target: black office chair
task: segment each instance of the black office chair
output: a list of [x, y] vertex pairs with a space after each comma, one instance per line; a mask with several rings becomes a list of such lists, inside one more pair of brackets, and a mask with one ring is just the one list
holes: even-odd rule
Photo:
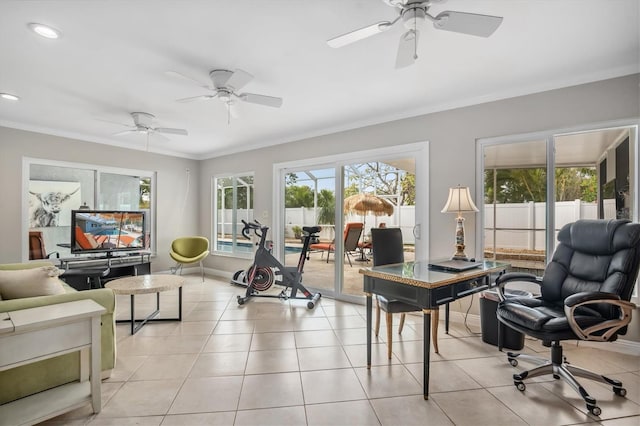
[[[513, 375], [515, 385], [521, 391], [525, 390], [524, 379], [549, 374], [564, 380], [582, 396], [590, 413], [598, 417], [602, 413], [596, 402], [577, 381], [573, 375], [598, 381], [612, 386], [615, 395], [626, 396], [626, 391], [621, 382], [586, 370], [567, 363], [560, 342], [566, 340], [615, 341], [619, 335], [625, 335], [635, 305], [629, 302], [637, 278], [640, 259], [640, 224], [624, 220], [580, 220], [562, 227], [558, 235], [559, 244], [541, 279], [522, 273], [509, 273], [497, 278], [501, 300], [496, 311], [499, 321], [512, 329], [541, 340], [545, 346], [551, 347], [551, 360], [509, 352], [508, 360], [515, 367], [520, 359], [539, 364], [536, 368]], [[503, 297], [504, 285], [513, 281], [531, 281], [541, 286], [541, 297]]]
[[[371, 234], [373, 257], [373, 266], [401, 263], [404, 263], [404, 248], [401, 228], [371, 228]], [[404, 324], [406, 312], [420, 311], [420, 308], [392, 299], [388, 299], [382, 296], [377, 295], [375, 330], [375, 336], [377, 337], [379, 333], [381, 309], [386, 312], [387, 335], [388, 357], [390, 360], [392, 356], [392, 343], [393, 313], [401, 313], [401, 317], [399, 326], [398, 333], [401, 334]]]

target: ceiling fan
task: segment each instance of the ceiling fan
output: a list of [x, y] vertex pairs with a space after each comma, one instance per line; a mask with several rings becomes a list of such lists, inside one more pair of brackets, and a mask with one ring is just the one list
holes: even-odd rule
[[167, 138], [159, 134], [161, 133], [187, 136], [188, 134], [187, 130], [183, 129], [175, 128], [153, 127], [152, 124], [155, 117], [153, 114], [142, 112], [131, 112], [130, 114], [133, 120], [134, 125], [132, 128], [129, 124], [115, 123], [120, 125], [129, 127], [129, 129], [114, 133], [113, 136], [121, 136], [134, 133], [143, 134], [147, 135], [147, 149], [148, 151], [149, 136], [153, 134], [157, 137], [167, 140]]
[[234, 107], [237, 101], [241, 101], [261, 105], [278, 108], [282, 106], [283, 98], [251, 93], [239, 93], [238, 91], [247, 84], [254, 78], [251, 74], [239, 69], [233, 71], [221, 69], [215, 69], [210, 72], [209, 76], [213, 84], [205, 84], [197, 80], [174, 71], [168, 71], [167, 74], [191, 81], [200, 87], [213, 92], [209, 94], [185, 98], [176, 100], [179, 102], [189, 102], [199, 100], [208, 100], [217, 98], [225, 104], [228, 112], [228, 120], [231, 116], [236, 117]]
[[431, 21], [436, 29], [449, 31], [484, 37], [490, 37], [500, 25], [503, 19], [502, 17], [454, 11], [444, 11], [435, 16], [430, 14], [429, 10], [432, 5], [447, 0], [381, 0], [396, 10], [398, 17], [391, 21], [382, 21], [335, 37], [327, 41], [328, 45], [335, 49], [386, 31], [401, 19], [407, 31], [400, 38], [396, 62], [396, 68], [402, 68], [413, 64], [417, 58], [417, 47], [420, 32], [419, 28], [427, 20]]

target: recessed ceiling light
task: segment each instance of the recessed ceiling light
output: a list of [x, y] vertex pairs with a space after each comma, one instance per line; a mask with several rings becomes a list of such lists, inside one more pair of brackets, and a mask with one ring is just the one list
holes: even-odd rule
[[15, 101], [19, 100], [19, 97], [15, 95], [7, 93], [0, 93], [0, 98], [2, 98], [8, 100]]
[[43, 24], [35, 23], [29, 23], [28, 25], [30, 29], [40, 36], [50, 39], [58, 39], [61, 35], [61, 31], [52, 27]]

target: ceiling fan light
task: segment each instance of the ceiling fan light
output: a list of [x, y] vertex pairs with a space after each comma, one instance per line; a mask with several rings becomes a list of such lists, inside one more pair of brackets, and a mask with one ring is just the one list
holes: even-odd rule
[[32, 31], [42, 37], [50, 39], [58, 39], [61, 35], [61, 31], [57, 29], [47, 25], [38, 23], [29, 23], [28, 26]]
[[20, 98], [18, 96], [8, 93], [0, 93], [0, 98], [7, 100], [14, 101], [18, 101]]

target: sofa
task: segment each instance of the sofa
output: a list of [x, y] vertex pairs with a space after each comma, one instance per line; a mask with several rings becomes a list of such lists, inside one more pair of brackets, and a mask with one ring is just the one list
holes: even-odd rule
[[[67, 354], [0, 372], [0, 404], [2, 404], [79, 379], [79, 352]], [[116, 352], [114, 312], [115, 308], [115, 296], [111, 289], [98, 289], [82, 291], [78, 291], [55, 278], [58, 289], [62, 284], [59, 294], [9, 299], [3, 298], [0, 302], [0, 313], [86, 299], [91, 299], [104, 307], [106, 311], [101, 318], [101, 356], [102, 378], [108, 378], [115, 366]], [[0, 276], [5, 271], [14, 271], [54, 266], [51, 262], [42, 261], [25, 263], [0, 264]], [[25, 282], [25, 287], [30, 284]]]

